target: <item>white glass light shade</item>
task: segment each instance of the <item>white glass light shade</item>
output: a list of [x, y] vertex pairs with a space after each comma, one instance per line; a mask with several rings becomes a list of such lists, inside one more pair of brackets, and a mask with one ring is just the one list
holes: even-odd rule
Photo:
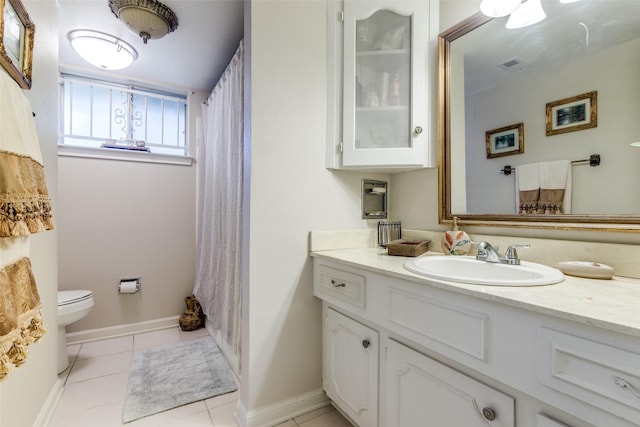
[[146, 39], [157, 39], [161, 38], [169, 32], [169, 26], [166, 20], [152, 11], [136, 7], [127, 7], [120, 10], [119, 18], [135, 33], [141, 36], [146, 43]]
[[560, 0], [560, 3], [571, 3], [579, 1], [580, 0]]
[[130, 45], [119, 38], [100, 32], [88, 30], [76, 30], [68, 33], [68, 38], [72, 47], [84, 60], [97, 67], [106, 70], [119, 70], [127, 67], [133, 63], [138, 57], [137, 51]]
[[514, 29], [521, 28], [535, 24], [546, 18], [546, 14], [543, 9], [541, 4], [541, 0], [527, 0], [511, 14], [505, 26], [507, 29]]
[[521, 0], [482, 0], [480, 7], [480, 11], [485, 15], [491, 17], [501, 17], [509, 15], [519, 7], [521, 3]]
[[178, 19], [174, 12], [167, 6], [155, 0], [109, 0], [109, 5], [114, 15], [123, 22], [134, 32], [140, 36], [145, 44], [150, 39], [157, 39], [161, 38], [167, 34], [176, 30], [178, 26]]

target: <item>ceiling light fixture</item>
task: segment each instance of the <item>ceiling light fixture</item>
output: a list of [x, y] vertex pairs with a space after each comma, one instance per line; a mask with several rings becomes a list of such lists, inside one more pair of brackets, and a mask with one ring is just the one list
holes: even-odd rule
[[75, 30], [68, 33], [68, 38], [72, 47], [84, 60], [97, 67], [106, 70], [119, 70], [125, 68], [133, 63], [138, 57], [137, 51], [130, 45], [124, 41], [108, 34], [90, 30]]
[[170, 8], [159, 2], [154, 0], [109, 0], [109, 5], [111, 10], [116, 17], [122, 21], [134, 32], [140, 36], [145, 44], [150, 39], [159, 39], [171, 32], [175, 31], [178, 26], [178, 18]]
[[541, 0], [527, 0], [522, 3], [520, 7], [511, 14], [505, 26], [507, 29], [514, 29], [521, 28], [535, 24], [545, 19], [546, 15], [542, 7]]
[[521, 4], [521, 0], [482, 0], [480, 7], [481, 12], [485, 15], [491, 17], [501, 17], [506, 16], [510, 14], [516, 10]]

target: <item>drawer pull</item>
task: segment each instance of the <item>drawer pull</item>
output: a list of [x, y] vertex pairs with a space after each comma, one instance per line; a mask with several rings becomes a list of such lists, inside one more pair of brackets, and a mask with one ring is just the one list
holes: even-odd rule
[[484, 407], [482, 410], [482, 415], [489, 421], [494, 421], [496, 418], [496, 414], [494, 410], [492, 408], [488, 407]]
[[342, 287], [346, 287], [346, 283], [343, 282], [341, 283], [336, 282], [333, 278], [331, 281], [332, 286], [336, 288]]
[[628, 389], [636, 398], [640, 399], [640, 393], [627, 381], [619, 376], [613, 375], [613, 379], [616, 385], [624, 389]]
[[370, 345], [370, 341], [368, 339], [364, 339], [362, 342], [362, 344], [365, 349], [369, 347]]

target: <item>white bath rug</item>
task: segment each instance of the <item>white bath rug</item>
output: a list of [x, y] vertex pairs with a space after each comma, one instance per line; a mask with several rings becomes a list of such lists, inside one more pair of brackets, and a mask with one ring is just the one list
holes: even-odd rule
[[212, 337], [208, 337], [191, 341], [187, 341], [172, 345], [148, 349], [134, 353], [129, 374], [128, 388], [123, 411], [123, 422], [125, 423], [194, 402], [238, 390], [233, 374], [226, 360]]

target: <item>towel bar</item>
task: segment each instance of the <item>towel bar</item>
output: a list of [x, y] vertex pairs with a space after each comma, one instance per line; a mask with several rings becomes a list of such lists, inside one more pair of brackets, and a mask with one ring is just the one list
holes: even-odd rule
[[[601, 162], [601, 158], [599, 154], [592, 154], [589, 159], [586, 159], [571, 161], [571, 165], [577, 165], [588, 164], [593, 167], [599, 166]], [[506, 175], [511, 175], [511, 173], [515, 171], [516, 167], [514, 166], [506, 165], [499, 171]]]

